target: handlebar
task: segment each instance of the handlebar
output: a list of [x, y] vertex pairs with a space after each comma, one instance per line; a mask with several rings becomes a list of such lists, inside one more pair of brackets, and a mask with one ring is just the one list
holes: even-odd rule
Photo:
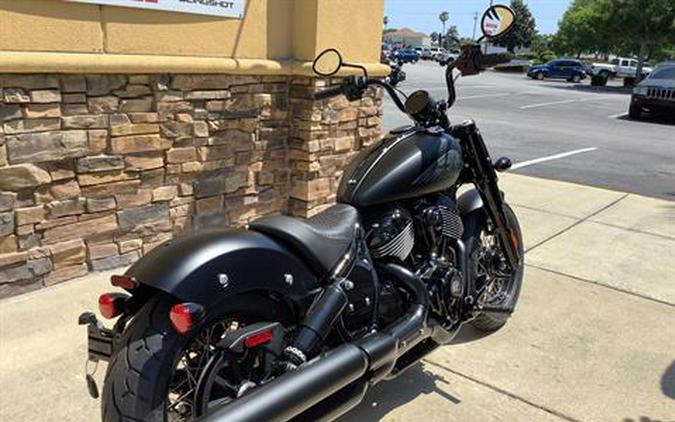
[[340, 95], [343, 93], [343, 86], [341, 85], [325, 89], [321, 91], [314, 94], [314, 99], [316, 100], [320, 100], [330, 98], [335, 96]]
[[363, 92], [370, 85], [375, 85], [382, 86], [388, 93], [396, 105], [401, 111], [405, 112], [405, 108], [394, 88], [389, 84], [380, 79], [376, 79], [360, 77], [353, 77], [346, 80], [341, 85], [333, 87], [327, 88], [314, 94], [314, 100], [321, 100], [344, 94], [351, 101], [353, 101], [360, 98]]
[[483, 68], [487, 68], [495, 66], [499, 64], [507, 63], [511, 61], [512, 55], [508, 53], [494, 53], [492, 54], [482, 54], [477, 57], [477, 63], [478, 67]]
[[[443, 105], [444, 110], [451, 107], [454, 103], [456, 98], [454, 83], [453, 70], [456, 68], [465, 76], [476, 74], [485, 69], [493, 66], [511, 61], [512, 56], [506, 53], [482, 54], [479, 44], [463, 46], [461, 55], [446, 67], [446, 80], [448, 91], [448, 100]], [[397, 92], [391, 85], [379, 79], [374, 79], [363, 77], [352, 76], [338, 86], [330, 87], [315, 93], [314, 100], [321, 100], [344, 94], [348, 100], [353, 101], [360, 99], [366, 89], [371, 85], [377, 85], [383, 87], [387, 92], [400, 110], [405, 113], [406, 109]]]

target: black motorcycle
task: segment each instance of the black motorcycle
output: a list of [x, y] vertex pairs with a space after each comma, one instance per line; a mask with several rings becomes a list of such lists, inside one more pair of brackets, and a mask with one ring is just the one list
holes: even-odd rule
[[389, 76], [384, 80], [393, 87], [395, 87], [401, 82], [405, 81], [407, 76], [405, 71], [402, 70], [404, 62], [400, 61], [393, 61], [389, 63], [391, 70]]
[[[102, 416], [105, 421], [136, 420], [150, 421], [181, 420], [233, 421], [332, 420], [360, 403], [370, 386], [396, 376], [438, 347], [449, 343], [462, 324], [470, 322], [480, 330], [493, 331], [504, 325], [516, 305], [523, 277], [523, 242], [517, 218], [499, 190], [496, 173], [511, 167], [507, 157], [493, 163], [474, 121], [451, 125], [445, 111], [455, 103], [453, 69], [470, 76], [509, 58], [501, 55], [483, 55], [477, 45], [464, 46], [458, 59], [449, 65], [445, 75], [449, 96], [446, 101], [434, 101], [426, 91], [416, 91], [403, 100], [387, 82], [358, 75], [316, 94], [317, 100], [342, 95], [357, 101], [370, 86], [381, 86], [415, 123], [392, 131], [379, 143], [362, 152], [345, 171], [334, 206], [307, 220], [281, 216], [265, 217], [251, 223], [246, 230], [208, 230], [170, 241], [150, 252], [121, 276], [112, 277], [112, 284], [128, 292], [101, 294], [98, 308], [105, 318], [118, 318], [112, 330], [104, 327], [91, 312], [82, 315], [79, 322], [88, 326], [89, 360], [109, 362], [102, 392]], [[509, 8], [495, 5], [485, 13], [481, 25], [487, 38], [507, 32], [515, 18]], [[319, 76], [330, 77], [347, 64], [336, 50], [325, 50], [313, 65]], [[99, 392], [91, 374], [86, 375], [91, 394], [96, 398]], [[459, 193], [463, 185], [474, 187]]]

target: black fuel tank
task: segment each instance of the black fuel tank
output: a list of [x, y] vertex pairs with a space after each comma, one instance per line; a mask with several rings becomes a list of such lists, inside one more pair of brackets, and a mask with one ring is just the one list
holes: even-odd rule
[[451, 186], [456, 182], [463, 167], [461, 146], [455, 138], [441, 131], [437, 133], [421, 128], [412, 128], [404, 131], [389, 134], [379, 143], [361, 152], [347, 168], [342, 178], [338, 191], [338, 202], [346, 203], [359, 207], [366, 207], [408, 198], [412, 198], [440, 191]]

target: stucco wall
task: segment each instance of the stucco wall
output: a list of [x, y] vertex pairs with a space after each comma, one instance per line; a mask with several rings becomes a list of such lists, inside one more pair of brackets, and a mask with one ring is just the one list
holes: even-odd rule
[[[378, 63], [384, 0], [247, 0], [244, 19], [238, 19], [75, 3], [62, 0], [0, 0], [0, 71], [21, 72], [18, 66], [8, 68], [7, 63], [23, 61], [29, 64], [41, 63], [55, 53], [90, 53], [76, 56], [86, 63], [91, 63], [90, 55], [102, 56], [137, 55], [181, 57], [253, 59], [288, 62], [310, 61], [321, 49], [338, 46], [352, 62]], [[284, 67], [267, 73], [293, 73], [293, 65]], [[99, 60], [101, 67], [109, 62]], [[228, 65], [229, 69], [243, 67]], [[275, 67], [268, 62], [264, 67]], [[236, 73], [256, 73], [252, 71]]]

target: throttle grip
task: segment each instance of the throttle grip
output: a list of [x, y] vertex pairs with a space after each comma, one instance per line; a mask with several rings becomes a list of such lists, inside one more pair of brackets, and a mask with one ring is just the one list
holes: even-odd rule
[[479, 67], [483, 69], [495, 66], [499, 64], [507, 63], [511, 61], [514, 55], [507, 53], [493, 53], [491, 54], [483, 54], [477, 57], [476, 63]]
[[339, 95], [343, 93], [343, 87], [341, 86], [335, 86], [337, 87], [328, 88], [314, 94], [314, 99], [316, 100], [320, 100], [330, 98]]

